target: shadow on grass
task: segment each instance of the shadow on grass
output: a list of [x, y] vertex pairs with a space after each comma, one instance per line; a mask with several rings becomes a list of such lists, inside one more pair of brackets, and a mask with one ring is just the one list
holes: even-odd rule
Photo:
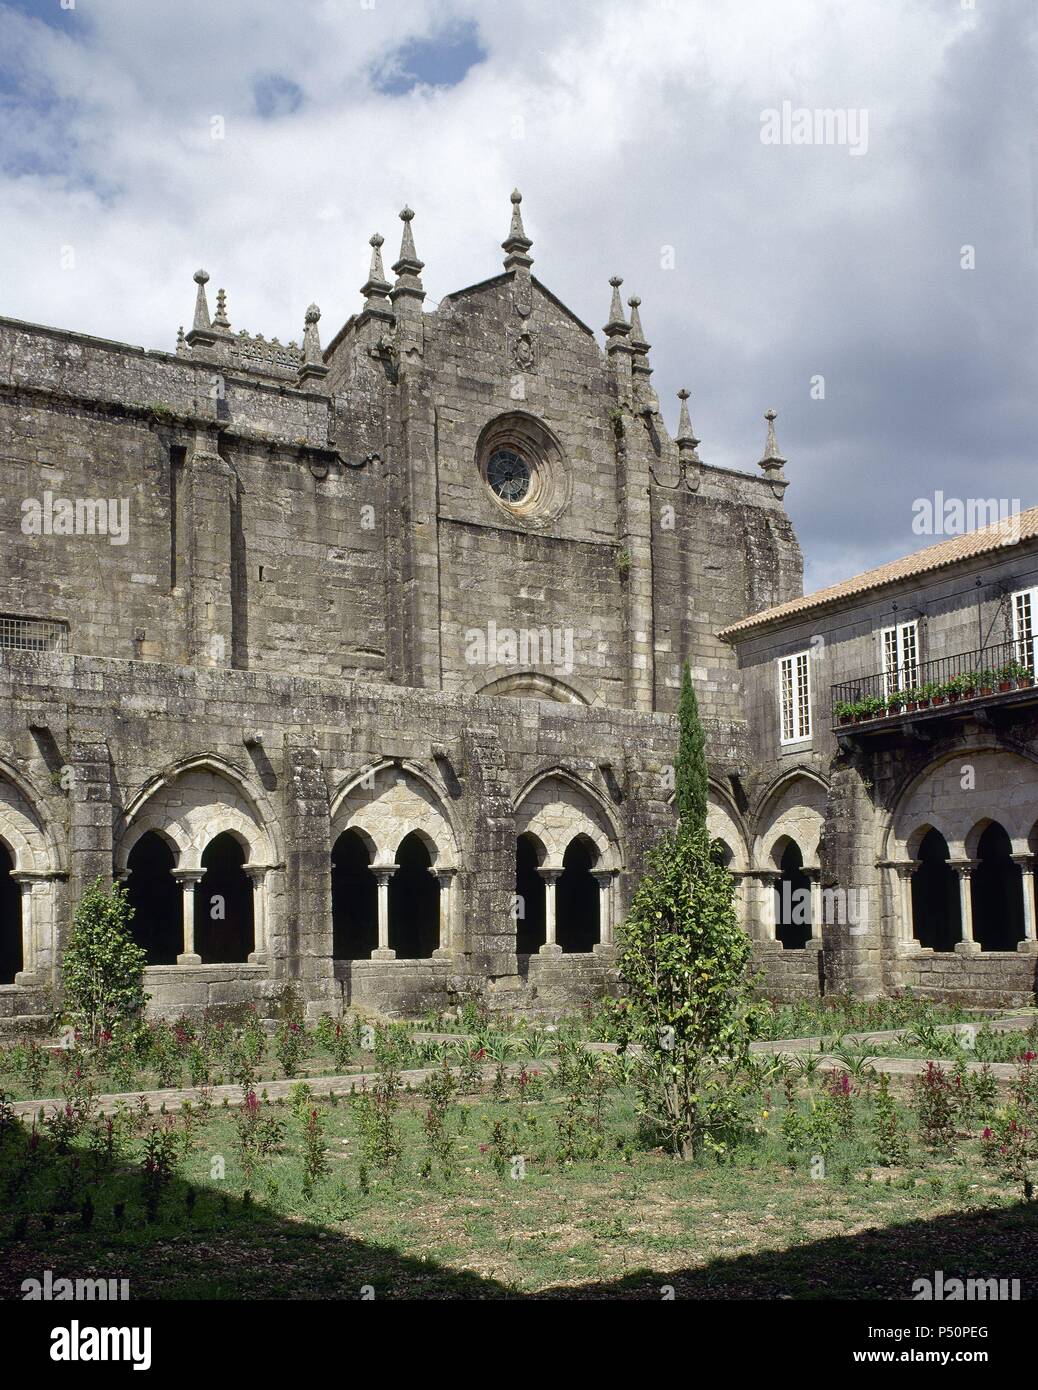
[[156, 1220], [148, 1220], [139, 1170], [118, 1167], [100, 1176], [89, 1153], [60, 1153], [51, 1141], [14, 1124], [0, 1141], [0, 1300], [22, 1299], [22, 1280], [52, 1278], [128, 1279], [132, 1300], [361, 1299], [369, 1288], [377, 1299], [659, 1300], [668, 1285], [679, 1300], [743, 1300], [910, 1299], [913, 1280], [943, 1271], [945, 1278], [1020, 1279], [1022, 1298], [1035, 1298], [1038, 1261], [1038, 1202], [939, 1216], [804, 1243], [784, 1249], [716, 1259], [697, 1267], [635, 1271], [617, 1280], [549, 1287], [529, 1295], [499, 1281], [357, 1239], [303, 1218], [285, 1217], [259, 1204], [175, 1179], [164, 1188]]

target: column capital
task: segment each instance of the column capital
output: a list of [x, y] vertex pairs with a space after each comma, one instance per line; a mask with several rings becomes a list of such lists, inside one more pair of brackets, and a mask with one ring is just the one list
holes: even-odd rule
[[538, 868], [537, 871], [546, 884], [554, 885], [562, 875], [563, 869], [547, 868]]
[[948, 860], [948, 866], [961, 878], [970, 878], [974, 869], [979, 866], [977, 860], [963, 859], [961, 860]]
[[246, 864], [242, 866], [244, 872], [250, 879], [257, 880], [261, 879], [275, 867], [269, 864]]
[[180, 883], [192, 885], [198, 883], [205, 876], [205, 870], [201, 868], [196, 869], [174, 869], [170, 871], [174, 880]]
[[1010, 856], [1013, 863], [1021, 867], [1026, 872], [1034, 872], [1035, 862], [1035, 855], [1029, 852], [1014, 853]]
[[902, 879], [911, 877], [915, 870], [920, 867], [922, 861], [915, 859], [895, 862], [890, 865], [898, 875]]

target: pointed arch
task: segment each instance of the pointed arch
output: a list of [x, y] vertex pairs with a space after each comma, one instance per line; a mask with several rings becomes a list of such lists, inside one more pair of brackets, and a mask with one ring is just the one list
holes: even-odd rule
[[357, 830], [371, 851], [373, 865], [393, 865], [403, 839], [416, 832], [429, 853], [431, 864], [438, 870], [457, 868], [460, 860], [459, 841], [445, 789], [419, 765], [409, 761], [382, 760], [344, 779], [331, 798], [331, 822], [333, 843], [346, 829]]
[[727, 852], [726, 866], [734, 872], [745, 872], [749, 866], [748, 840], [742, 817], [733, 800], [714, 779], [709, 779], [707, 802], [707, 827], [711, 840], [720, 840]]
[[974, 857], [979, 838], [989, 820], [997, 820], [1007, 831], [1015, 853], [1027, 853], [1034, 819], [1034, 787], [1038, 760], [1027, 752], [986, 742], [950, 749], [907, 776], [893, 801], [893, 807], [879, 833], [879, 857], [893, 862], [913, 858], [912, 848], [921, 841], [920, 828], [935, 828], [947, 842], [952, 861]]
[[250, 867], [268, 867], [281, 863], [283, 856], [277, 819], [268, 799], [240, 767], [217, 755], [206, 753], [179, 760], [145, 782], [127, 802], [117, 825], [114, 861], [117, 876], [126, 873], [129, 854], [140, 837], [151, 830], [161, 836], [175, 853], [178, 870], [199, 870], [206, 846], [219, 835], [227, 832], [240, 844]]
[[530, 778], [514, 800], [517, 835], [530, 833], [545, 850], [541, 868], [562, 870], [565, 850], [573, 839], [582, 834], [598, 852], [597, 868], [622, 872], [624, 864], [621, 832], [612, 811], [599, 792], [564, 767], [552, 765], [537, 772]]
[[828, 788], [824, 780], [811, 770], [798, 767], [789, 770], [774, 780], [761, 796], [754, 820], [756, 831], [753, 844], [753, 865], [759, 869], [775, 868], [772, 851], [778, 841], [785, 837], [797, 845], [805, 868], [812, 869], [818, 866], [819, 846], [827, 808]]

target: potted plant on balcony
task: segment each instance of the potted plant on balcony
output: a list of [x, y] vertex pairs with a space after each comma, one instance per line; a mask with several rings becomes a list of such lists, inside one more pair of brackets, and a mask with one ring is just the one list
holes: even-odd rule
[[964, 699], [971, 699], [975, 697], [978, 683], [978, 673], [973, 671], [969, 671], [960, 674], [956, 679], [960, 684], [961, 690], [961, 697]]
[[859, 712], [856, 718], [856, 722], [862, 722], [875, 719], [886, 713], [886, 700], [878, 696], [868, 696], [859, 702]]
[[988, 668], [984, 668], [977, 673], [977, 679], [979, 694], [982, 696], [989, 696], [994, 693], [995, 679], [995, 675], [994, 671]]
[[920, 692], [918, 687], [914, 686], [906, 689], [903, 693], [906, 712], [914, 712], [918, 708]]
[[1026, 688], [1034, 685], [1034, 676], [1031, 670], [1024, 663], [1015, 661], [1011, 664], [1015, 667], [1015, 680], [1017, 688]]
[[838, 701], [834, 707], [834, 713], [840, 725], [850, 724], [854, 719], [858, 711], [857, 705], [853, 702], [849, 701]]
[[997, 670], [996, 674], [996, 688], [999, 693], [1007, 693], [1015, 686], [1015, 672], [1012, 670], [1014, 663], [1010, 662]]
[[945, 684], [945, 689], [949, 703], [956, 703], [964, 696], [966, 688], [966, 674], [960, 673], [948, 680]]
[[885, 701], [886, 712], [891, 715], [899, 713], [904, 703], [905, 697], [904, 692], [900, 690], [895, 690], [890, 692]]

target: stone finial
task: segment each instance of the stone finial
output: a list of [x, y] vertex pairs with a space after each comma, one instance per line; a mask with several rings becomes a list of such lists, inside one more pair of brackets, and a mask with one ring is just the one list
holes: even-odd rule
[[532, 246], [532, 242], [525, 234], [520, 208], [522, 196], [518, 189], [514, 189], [511, 195], [512, 211], [511, 221], [508, 236], [501, 246], [507, 253], [504, 264], [506, 270], [521, 267], [530, 268], [534, 259], [527, 254]]
[[630, 330], [631, 343], [635, 350], [643, 354], [648, 354], [650, 344], [646, 341], [640, 318], [639, 307], [641, 303], [640, 296], [630, 296], [627, 302], [631, 309]]
[[369, 240], [369, 245], [373, 248], [368, 278], [360, 291], [365, 297], [364, 313], [372, 313], [388, 319], [392, 317], [391, 309], [386, 302], [392, 287], [386, 279], [382, 260], [381, 249], [385, 239], [376, 232]]
[[196, 298], [192, 326], [184, 338], [185, 352], [197, 346], [211, 347], [217, 342], [217, 335], [211, 322], [206, 294], [205, 286], [209, 279], [208, 273], [200, 268], [194, 274], [193, 278], [197, 286]]
[[609, 320], [603, 330], [606, 336], [610, 339], [629, 336], [631, 330], [625, 318], [619, 290], [623, 282], [622, 278], [614, 275], [609, 282], [612, 288], [612, 292], [609, 316]]
[[230, 323], [227, 314], [227, 300], [226, 291], [222, 288], [217, 291], [217, 309], [212, 326], [226, 331], [230, 331]]
[[424, 264], [417, 256], [411, 225], [415, 213], [406, 205], [399, 215], [403, 225], [400, 254], [398, 259], [392, 268], [397, 278], [389, 297], [395, 305], [398, 298], [406, 296], [416, 299], [420, 302], [424, 299], [425, 293], [420, 277]]
[[698, 462], [697, 446], [701, 441], [695, 436], [687, 403], [690, 397], [690, 392], [685, 388], [681, 388], [677, 394], [681, 403], [677, 434], [675, 440], [683, 457], [687, 456]]
[[415, 273], [424, 267], [424, 263], [418, 259], [416, 252], [411, 225], [415, 215], [414, 211], [405, 205], [399, 214], [399, 218], [403, 223], [403, 228], [399, 261], [393, 265], [393, 270], [399, 273], [401, 265], [411, 266], [415, 267]]
[[701, 485], [701, 461], [698, 451], [699, 439], [695, 436], [687, 403], [690, 395], [686, 388], [681, 388], [677, 394], [681, 403], [677, 433], [675, 439], [677, 447], [682, 476], [688, 489], [696, 493]]
[[194, 274], [193, 278], [198, 287], [196, 297], [193, 325], [194, 331], [209, 331], [211, 324], [205, 286], [210, 277], [204, 269], [199, 269]]
[[759, 462], [759, 466], [769, 473], [780, 471], [787, 461], [779, 452], [775, 433], [774, 422], [777, 417], [776, 412], [769, 408], [764, 417], [768, 423], [766, 443], [764, 454]]
[[303, 362], [300, 372], [300, 381], [315, 380], [325, 377], [329, 369], [324, 365], [319, 336], [318, 323], [320, 319], [320, 309], [315, 303], [311, 303], [305, 313], [305, 323], [303, 337]]

